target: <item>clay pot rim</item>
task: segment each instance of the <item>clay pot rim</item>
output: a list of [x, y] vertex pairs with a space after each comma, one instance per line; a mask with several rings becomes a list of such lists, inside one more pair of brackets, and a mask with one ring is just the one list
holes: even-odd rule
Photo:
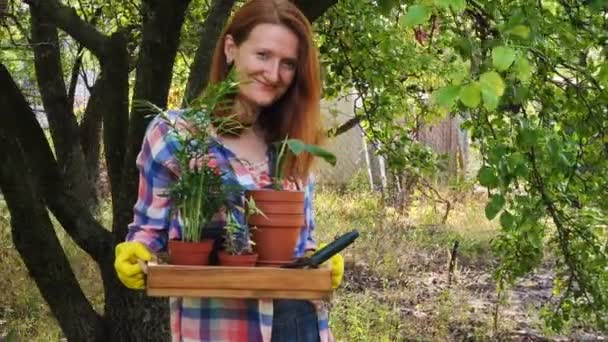
[[263, 189], [257, 189], [255, 190], [247, 190], [245, 193], [245, 198], [252, 197], [258, 202], [266, 202], [270, 203], [275, 202], [303, 203], [304, 203], [305, 199], [305, 192], [301, 190], [285, 190]]

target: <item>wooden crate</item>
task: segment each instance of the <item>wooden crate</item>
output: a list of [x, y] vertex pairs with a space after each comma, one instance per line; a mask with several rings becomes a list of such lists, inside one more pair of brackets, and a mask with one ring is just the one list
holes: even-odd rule
[[188, 266], [161, 264], [150, 262], [147, 267], [147, 295], [156, 296], [224, 298], [264, 298], [273, 299], [280, 298], [303, 299], [328, 299], [332, 294], [330, 270], [326, 268], [316, 269], [289, 269], [265, 267], [234, 267], [212, 266]]

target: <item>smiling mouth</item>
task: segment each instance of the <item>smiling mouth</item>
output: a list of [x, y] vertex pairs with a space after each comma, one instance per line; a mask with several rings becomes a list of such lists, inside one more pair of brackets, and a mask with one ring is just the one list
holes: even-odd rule
[[264, 82], [257, 80], [256, 81], [262, 88], [270, 90], [274, 90], [278, 87], [277, 86], [268, 84]]

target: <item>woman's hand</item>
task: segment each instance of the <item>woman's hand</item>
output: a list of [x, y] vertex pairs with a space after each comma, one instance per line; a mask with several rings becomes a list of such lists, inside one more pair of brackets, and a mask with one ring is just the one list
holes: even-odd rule
[[153, 256], [149, 251], [146, 246], [139, 242], [133, 241], [119, 243], [115, 249], [115, 261], [114, 266], [119, 279], [127, 287], [131, 289], [143, 289], [145, 284], [144, 277], [144, 271], [138, 260], [149, 261], [151, 260]]
[[[335, 254], [326, 262], [322, 265], [326, 265], [329, 261], [331, 270], [331, 278], [332, 288], [336, 289], [339, 287], [343, 279], [344, 269], [344, 260], [341, 254]], [[313, 250], [306, 252], [306, 256], [311, 256], [314, 252]], [[327, 244], [322, 242], [318, 248], [323, 248]]]

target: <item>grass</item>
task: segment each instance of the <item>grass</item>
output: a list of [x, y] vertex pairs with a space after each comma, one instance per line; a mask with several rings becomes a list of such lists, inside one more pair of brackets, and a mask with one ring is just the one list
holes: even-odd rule
[[[462, 202], [456, 204], [445, 224], [440, 224], [441, 210], [422, 200], [416, 201], [407, 216], [386, 205], [378, 194], [366, 190], [364, 186], [354, 184], [343, 190], [319, 187], [315, 198], [316, 216], [316, 237], [319, 242], [328, 242], [336, 236], [354, 229], [360, 230], [360, 238], [343, 252], [346, 268], [344, 281], [331, 302], [330, 325], [337, 341], [429, 341], [468, 340], [485, 341], [508, 335], [522, 324], [521, 319], [512, 314], [513, 309], [508, 303], [503, 306], [498, 332], [493, 330], [492, 312], [495, 295], [491, 273], [494, 262], [490, 250], [490, 242], [497, 232], [497, 225], [484, 219], [484, 199], [466, 195]], [[0, 291], [6, 295], [0, 296], [0, 340], [10, 334], [18, 340], [31, 341], [57, 341], [61, 339], [61, 332], [14, 248], [10, 236], [9, 218], [5, 205], [0, 201], [0, 271]], [[100, 313], [103, 308], [103, 291], [96, 266], [87, 255], [78, 248], [61, 228], [56, 228], [57, 233], [87, 296]], [[459, 241], [458, 260], [452, 283], [448, 285], [448, 267], [453, 241]], [[537, 311], [529, 306], [521, 309], [531, 328], [538, 328]], [[105, 203], [98, 217], [107, 227], [111, 220], [110, 205]]]
[[[397, 212], [394, 208], [384, 205], [378, 194], [364, 191], [355, 192], [321, 188], [316, 197], [317, 239], [323, 242], [352, 229], [358, 229], [361, 234], [356, 243], [343, 252], [347, 267], [344, 284], [335, 297], [330, 318], [332, 330], [339, 341], [398, 341], [402, 340], [443, 341], [453, 337], [460, 327], [471, 325], [471, 309], [466, 303], [465, 291], [456, 286], [448, 288], [446, 282], [447, 267], [451, 248], [456, 240], [460, 242], [459, 254], [460, 268], [488, 264], [489, 244], [496, 231], [496, 226], [483, 217], [483, 203], [457, 204], [445, 225], [439, 223], [441, 215], [425, 202], [416, 203], [407, 217]], [[490, 320], [482, 320], [468, 330], [469, 338], [482, 338], [490, 335]]]
[[[10, 225], [10, 216], [3, 200], [0, 200], [0, 269], [2, 273], [0, 277], [0, 306], [0, 341], [6, 340], [23, 341], [60, 341], [63, 335], [56, 321], [39, 291], [34, 281], [29, 277], [27, 269], [20, 257], [11, 240]], [[63, 229], [52, 219], [56, 233], [71, 264], [74, 272], [86, 296], [98, 312], [103, 312], [103, 290], [99, 273], [97, 266], [85, 252], [79, 249]]]

